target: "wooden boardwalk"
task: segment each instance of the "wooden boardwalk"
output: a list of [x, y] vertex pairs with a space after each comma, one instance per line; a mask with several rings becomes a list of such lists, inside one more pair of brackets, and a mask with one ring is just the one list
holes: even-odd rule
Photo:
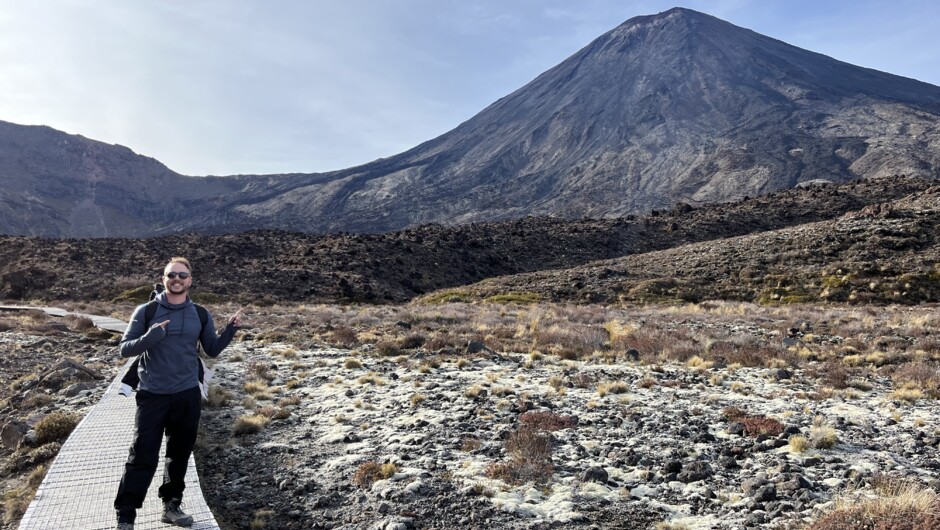
[[[118, 394], [123, 369], [110, 385], [102, 398], [83, 419], [63, 445], [20, 523], [19, 530], [104, 530], [114, 528], [116, 524], [113, 502], [133, 438], [136, 405], [133, 396], [127, 397]], [[196, 520], [190, 528], [196, 530], [207, 530], [219, 528], [202, 494], [193, 457], [189, 461], [183, 507]], [[138, 513], [135, 530], [180, 528], [160, 521], [163, 507], [157, 493], [162, 475], [164, 450], [161, 450], [160, 463], [143, 507]], [[117, 319], [74, 313], [89, 318], [100, 328], [122, 333], [128, 324]], [[68, 312], [57, 308], [14, 306], [0, 306], [0, 310], [40, 309], [57, 316], [66, 316]]]

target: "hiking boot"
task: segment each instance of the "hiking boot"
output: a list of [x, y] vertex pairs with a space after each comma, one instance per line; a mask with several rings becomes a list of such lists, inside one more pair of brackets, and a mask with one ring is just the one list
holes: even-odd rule
[[117, 518], [117, 523], [116, 530], [134, 530], [136, 511], [135, 509], [125, 509], [116, 510]]
[[181, 509], [181, 499], [171, 499], [164, 501], [164, 509], [162, 519], [163, 522], [173, 524], [179, 526], [188, 526], [192, 525], [194, 521], [193, 517], [185, 513]]

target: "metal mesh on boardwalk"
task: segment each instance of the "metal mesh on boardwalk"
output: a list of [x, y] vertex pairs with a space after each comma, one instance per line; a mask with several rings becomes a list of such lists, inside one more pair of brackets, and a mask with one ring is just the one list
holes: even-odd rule
[[[118, 394], [122, 372], [111, 384], [103, 397], [79, 424], [63, 445], [20, 523], [19, 530], [101, 530], [115, 528], [113, 502], [133, 438], [136, 404], [133, 396], [125, 397]], [[191, 456], [187, 473], [183, 509], [196, 519], [191, 528], [195, 530], [206, 530], [219, 528], [202, 495], [194, 460]], [[162, 480], [165, 437], [158, 468], [142, 509], [138, 511], [135, 530], [179, 528], [161, 522], [162, 504], [156, 493]]]

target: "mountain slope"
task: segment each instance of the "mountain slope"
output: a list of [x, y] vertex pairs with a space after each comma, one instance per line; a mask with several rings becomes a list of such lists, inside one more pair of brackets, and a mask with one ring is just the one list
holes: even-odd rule
[[227, 211], [235, 204], [246, 204], [285, 191], [298, 179], [295, 175], [220, 177], [195, 178], [179, 175], [154, 159], [136, 154], [126, 147], [107, 144], [41, 126], [23, 126], [0, 121], [0, 233], [60, 237], [138, 237], [178, 231], [180, 226], [202, 218], [209, 211], [218, 222], [223, 222]]
[[543, 271], [509, 276], [466, 287], [453, 295], [468, 300], [500, 295], [559, 301], [621, 302], [735, 300], [768, 303], [823, 303], [827, 302], [920, 304], [940, 302], [940, 187], [936, 185], [900, 199], [867, 206], [834, 219], [717, 240], [681, 245], [668, 249], [592, 263], [562, 271]]
[[940, 87], [854, 66], [777, 41], [694, 11], [675, 9], [659, 15], [632, 19], [450, 132], [398, 156], [335, 174], [331, 183], [299, 188], [285, 196], [238, 210], [258, 216], [287, 211], [326, 229], [384, 230], [424, 222], [461, 222], [512, 218], [530, 214], [578, 216], [615, 216], [669, 206], [678, 201], [718, 201], [770, 192], [813, 179], [841, 180], [900, 173], [936, 176], [940, 167]]
[[0, 233], [76, 237], [149, 236], [180, 232], [234, 232], [258, 229], [286, 229], [307, 232], [384, 232], [431, 222], [449, 224], [522, 218], [528, 215], [614, 217], [668, 207], [680, 201], [697, 204], [752, 197], [819, 179], [841, 182], [858, 178], [903, 174], [935, 178], [940, 172], [940, 87], [852, 65], [786, 44], [701, 13], [678, 8], [657, 15], [633, 18], [449, 132], [401, 154], [333, 173], [196, 178], [179, 176], [152, 159], [135, 156], [129, 150], [39, 128], [0, 125]]
[[[666, 273], [653, 272], [671, 265], [652, 261], [613, 274], [614, 266], [594, 267], [591, 274], [577, 272], [593, 261], [619, 257], [672, 256], [667, 249], [686, 249], [690, 243], [719, 248], [730, 238], [813, 224], [927, 192], [936, 181], [909, 177], [891, 177], [787, 190], [744, 201], [693, 208], [687, 205], [646, 217], [571, 221], [543, 217], [446, 227], [434, 224], [392, 233], [316, 235], [275, 231], [255, 231], [237, 234], [168, 236], [139, 240], [108, 238], [65, 240], [46, 238], [0, 236], [0, 299], [86, 300], [114, 298], [128, 289], [147, 285], [156, 280], [168, 255], [185, 255], [195, 263], [198, 290], [255, 304], [274, 301], [331, 302], [340, 301], [401, 302], [436, 289], [458, 288], [491, 277], [482, 285], [462, 291], [458, 298], [488, 287], [485, 297], [514, 290], [580, 301], [634, 283], [666, 277], [685, 277], [700, 269]], [[747, 251], [725, 261], [727, 281], [708, 273], [701, 282], [747, 287], [737, 276], [740, 270], [764, 271], [760, 262], [747, 263]], [[789, 249], [771, 240], [759, 242], [759, 251], [769, 253], [775, 264]], [[817, 241], [802, 242], [800, 249], [825, 247], [829, 236], [821, 232]], [[542, 276], [509, 276], [536, 271], [547, 278], [542, 286], [530, 279]], [[684, 263], [686, 250], [678, 250], [675, 263]], [[786, 265], [799, 272], [804, 259]]]

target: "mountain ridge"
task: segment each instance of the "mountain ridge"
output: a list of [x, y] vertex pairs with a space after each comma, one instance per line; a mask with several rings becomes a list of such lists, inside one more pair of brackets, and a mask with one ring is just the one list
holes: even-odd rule
[[[894, 203], [940, 190], [934, 179], [895, 176], [854, 181], [839, 185], [812, 185], [731, 203], [695, 207], [683, 204], [642, 217], [590, 220], [531, 217], [509, 221], [452, 226], [433, 224], [385, 234], [339, 234], [319, 235], [279, 231], [258, 231], [219, 235], [188, 234], [141, 239], [94, 238], [69, 240], [0, 235], [0, 299], [100, 300], [147, 295], [168, 256], [185, 255], [195, 263], [199, 295], [233, 298], [247, 304], [284, 302], [323, 303], [338, 302], [399, 303], [439, 290], [456, 290], [441, 296], [468, 300], [510, 293], [578, 301], [626, 290], [660, 277], [632, 273], [610, 273], [618, 267], [591, 265], [601, 260], [640, 260], [639, 271], [666, 269], [655, 257], [678, 252], [677, 264], [685, 259], [681, 249], [693, 245], [720, 249], [732, 239], [826, 222], [851, 214], [890, 219]], [[717, 273], [702, 274], [705, 282], [743, 287], [762, 279], [768, 268], [758, 260], [749, 264], [744, 251], [733, 265], [734, 276], [722, 264], [720, 269], [729, 279], [713, 279]], [[929, 272], [930, 245], [923, 258], [917, 258], [917, 266], [900, 274]], [[686, 279], [690, 271], [670, 274], [696, 288], [689, 296], [705, 291]], [[810, 248], [828, 246], [830, 234], [820, 233]], [[741, 292], [762, 292], [771, 285], [729, 293], [742, 298]], [[740, 270], [752, 270], [748, 283], [736, 278]], [[533, 274], [545, 276], [544, 286], [531, 280]], [[798, 272], [803, 264], [799, 260], [791, 266]], [[898, 257], [912, 250], [901, 246]], [[862, 228], [864, 234], [880, 228]]]

